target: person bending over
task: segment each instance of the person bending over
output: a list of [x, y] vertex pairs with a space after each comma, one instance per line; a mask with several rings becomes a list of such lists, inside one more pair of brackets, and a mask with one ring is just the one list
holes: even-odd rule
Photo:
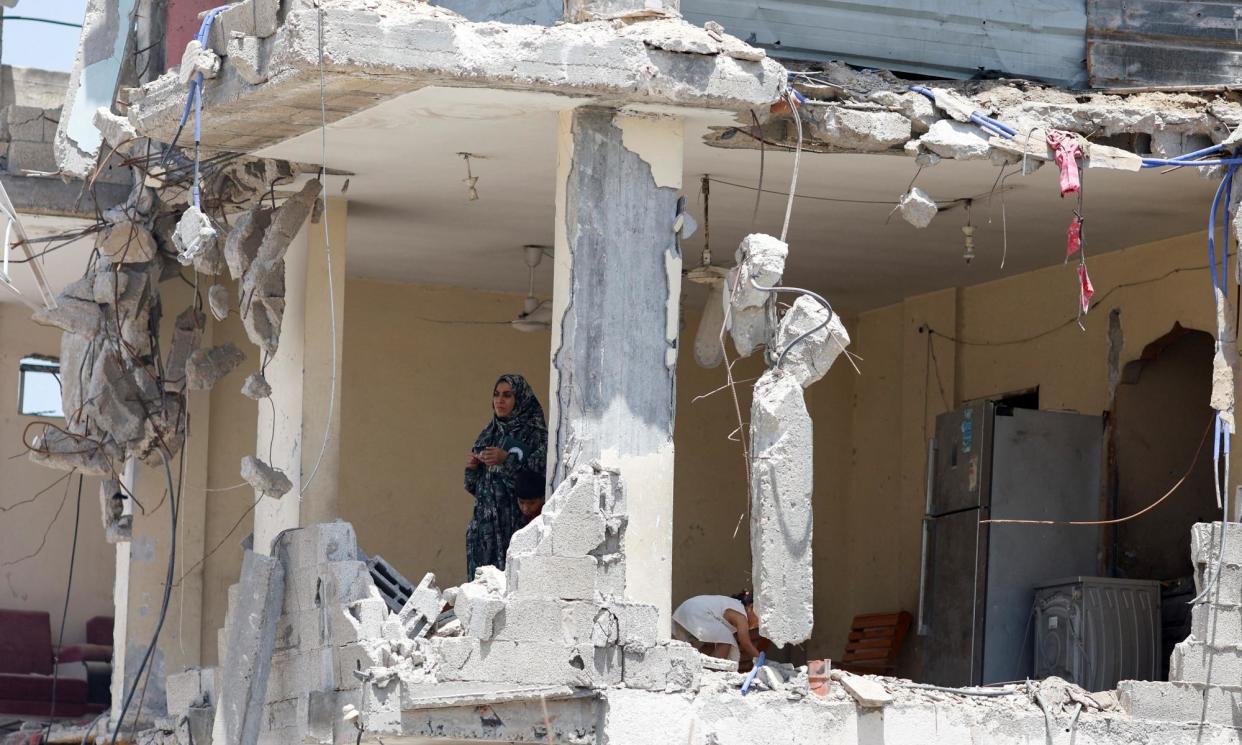
[[760, 653], [751, 640], [750, 631], [758, 627], [758, 618], [753, 609], [753, 598], [748, 591], [733, 596], [705, 595], [692, 597], [683, 602], [673, 614], [674, 627], [673, 634], [674, 638], [691, 643], [702, 653], [710, 656], [738, 661], [743, 655], [750, 658], [757, 658]]
[[544, 506], [546, 493], [544, 475], [522, 470], [515, 480], [515, 494], [522, 519], [521, 527], [524, 527], [540, 515]]

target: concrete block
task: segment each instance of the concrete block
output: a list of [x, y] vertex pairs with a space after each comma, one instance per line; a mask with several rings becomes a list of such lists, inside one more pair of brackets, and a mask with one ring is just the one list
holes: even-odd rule
[[436, 672], [437, 678], [442, 681], [492, 682], [501, 680], [518, 684], [545, 685], [568, 685], [578, 687], [602, 687], [620, 684], [622, 679], [622, 661], [617, 648], [598, 650], [589, 645], [568, 645], [551, 642], [530, 642], [486, 641], [478, 643], [477, 649], [461, 646], [470, 650], [463, 660], [458, 649], [451, 663], [446, 658]]
[[366, 598], [352, 602], [345, 606], [333, 606], [326, 609], [329, 625], [328, 631], [330, 643], [335, 646], [366, 640], [375, 640], [382, 637], [384, 623], [389, 617], [388, 607], [384, 600], [379, 598]]
[[38, 107], [13, 105], [8, 107], [5, 113], [5, 123], [9, 140], [16, 142], [45, 143], [51, 144], [59, 121], [59, 110], [49, 110]]
[[655, 646], [657, 642], [658, 610], [655, 606], [641, 603], [613, 602], [604, 606], [617, 617], [619, 634], [617, 643], [628, 648], [634, 647], [643, 648]]
[[1242, 688], [1235, 686], [1226, 687], [1150, 681], [1120, 681], [1117, 690], [1120, 707], [1131, 717], [1137, 719], [1197, 724], [1203, 715], [1207, 723], [1231, 727], [1242, 727]]
[[360, 561], [330, 561], [314, 566], [304, 566], [292, 570], [285, 594], [286, 608], [290, 611], [308, 610], [325, 606], [346, 605], [371, 597], [374, 586], [365, 563]]
[[443, 610], [446, 604], [433, 573], [427, 573], [413, 591], [398, 615], [398, 619], [411, 637], [427, 635], [431, 626]]
[[592, 600], [567, 601], [544, 597], [531, 597], [527, 598], [509, 597], [506, 602], [504, 610], [494, 620], [494, 640], [529, 642], [547, 642], [558, 641], [565, 644], [589, 643], [595, 618], [600, 608]]
[[[1187, 640], [1179, 643], [1175, 646], [1170, 662], [1169, 681], [1191, 683], [1222, 683], [1235, 685], [1242, 680], [1242, 649], [1236, 646], [1216, 647], [1208, 646], [1205, 642]], [[1208, 676], [1210, 667], [1210, 680]]]
[[215, 707], [191, 707], [180, 721], [175, 731], [178, 745], [202, 745], [211, 743], [214, 723]]
[[625, 649], [623, 653], [623, 678], [625, 687], [647, 690], [673, 692], [698, 690], [702, 668], [699, 652], [690, 645], [675, 640], [644, 649]]
[[604, 516], [597, 509], [593, 511], [564, 511], [551, 517], [550, 521], [551, 549], [554, 556], [573, 557], [592, 555], [604, 542], [606, 534], [606, 525]]
[[272, 662], [277, 623], [281, 610], [284, 586], [284, 571], [280, 560], [247, 551], [244, 556], [237, 597], [238, 602], [229, 609], [229, 640], [221, 666], [223, 673], [218, 707], [222, 712], [223, 729], [220, 733], [227, 741], [239, 745], [253, 745], [257, 740]]
[[788, 252], [788, 245], [776, 238], [765, 234], [755, 233], [745, 236], [735, 253], [736, 267], [728, 276], [724, 290], [725, 298], [731, 300], [734, 309], [759, 308], [765, 305], [771, 294], [755, 288], [754, 284], [769, 287], [780, 284]]
[[901, 196], [898, 205], [899, 212], [904, 220], [916, 228], [926, 228], [938, 213], [938, 206], [932, 198], [924, 191], [918, 187], [914, 187]]
[[179, 717], [193, 707], [215, 706], [214, 685], [215, 668], [190, 668], [182, 672], [169, 674], [165, 679], [165, 691], [167, 703], [167, 710], [172, 717]]
[[839, 314], [832, 313], [813, 298], [804, 296], [797, 299], [793, 305], [782, 317], [779, 323], [774, 344], [776, 354], [784, 356], [780, 358], [780, 368], [793, 375], [804, 389], [824, 377], [838, 357], [850, 343], [850, 337]]
[[37, 142], [14, 141], [9, 144], [7, 163], [8, 171], [12, 173], [19, 173], [25, 171], [31, 171], [49, 173], [55, 173], [60, 170], [55, 158], [53, 145], [49, 143]]
[[317, 649], [277, 652], [272, 656], [270, 677], [265, 696], [267, 703], [295, 697], [313, 690], [326, 690], [335, 688], [335, 683], [337, 676], [337, 654], [335, 648], [325, 647]]
[[292, 729], [303, 730], [306, 720], [304, 715], [308, 708], [307, 695], [300, 696], [271, 702], [265, 706], [263, 727], [264, 731], [282, 731]]
[[510, 594], [516, 597], [549, 597], [568, 600], [590, 600], [595, 598], [599, 565], [595, 557], [564, 557], [536, 555], [536, 556], [511, 556], [506, 568]]
[[315, 649], [328, 645], [330, 641], [329, 612], [341, 613], [341, 609], [334, 607], [321, 607], [287, 612], [278, 620], [274, 650], [279, 651], [303, 649], [308, 650]]
[[843, 671], [833, 673], [833, 678], [841, 683], [843, 689], [853, 697], [862, 708], [876, 708], [885, 706], [893, 701], [893, 696], [876, 680], [867, 676], [854, 675]]
[[333, 668], [336, 685], [322, 688], [346, 688], [346, 684], [352, 681], [360, 683], [360, 678], [355, 673], [364, 672], [370, 668], [380, 666], [385, 666], [389, 663], [379, 646], [359, 643], [355, 643], [333, 648]]
[[755, 386], [751, 413], [752, 473], [751, 537], [752, 575], [755, 586], [755, 611], [760, 620], [760, 633], [778, 646], [801, 643], [810, 637], [813, 624], [812, 528], [812, 480], [813, 426], [805, 405], [802, 387], [792, 374], [774, 368], [765, 372]]
[[[1191, 538], [1191, 560], [1196, 567], [1215, 562], [1220, 551], [1221, 531], [1221, 522], [1197, 523], [1192, 527]], [[1242, 523], [1230, 523], [1225, 538], [1224, 564], [1242, 565]]]
[[1195, 603], [1191, 610], [1191, 635], [1196, 640], [1210, 643], [1216, 646], [1242, 646], [1242, 606], [1233, 605], [1227, 606], [1216, 606], [1206, 603]]
[[338, 521], [331, 523], [322, 523], [284, 532], [278, 539], [280, 555], [288, 567], [295, 568], [314, 566], [327, 562], [356, 561], [358, 557], [356, 533], [350, 523]]
[[238, 36], [254, 36], [265, 38], [274, 35], [278, 27], [277, 13], [280, 5], [279, 0], [244, 0], [218, 15], [214, 21], [208, 40], [209, 48], [221, 55], [227, 54], [227, 41]]
[[623, 553], [618, 552], [597, 557], [599, 570], [596, 582], [597, 597], [603, 600], [624, 599], [626, 588], [626, 577], [625, 558]]
[[910, 119], [900, 113], [891, 111], [869, 111], [850, 108], [837, 104], [828, 104], [816, 108], [814, 115], [810, 117], [809, 126], [819, 139], [833, 148], [855, 152], [883, 152], [900, 146], [910, 139], [912, 132]]

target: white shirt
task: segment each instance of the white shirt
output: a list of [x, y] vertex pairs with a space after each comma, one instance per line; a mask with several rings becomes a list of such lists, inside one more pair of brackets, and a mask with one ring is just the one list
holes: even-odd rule
[[673, 614], [673, 620], [695, 638], [704, 643], [722, 643], [737, 646], [734, 626], [725, 619], [725, 610], [733, 610], [746, 617], [746, 607], [739, 601], [731, 597], [715, 595], [703, 595], [690, 598], [683, 602]]

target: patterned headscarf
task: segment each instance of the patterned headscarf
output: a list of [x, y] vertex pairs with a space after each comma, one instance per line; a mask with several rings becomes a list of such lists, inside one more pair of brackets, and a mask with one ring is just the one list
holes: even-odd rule
[[503, 418], [496, 416], [494, 409], [491, 421], [482, 431], [475, 442], [474, 450], [494, 446], [499, 448], [507, 437], [516, 440], [527, 446], [531, 452], [541, 451], [547, 446], [547, 429], [542, 406], [528, 383], [523, 376], [516, 374], [507, 374], [499, 377], [496, 383], [507, 382], [514, 392], [514, 408], [509, 417]]

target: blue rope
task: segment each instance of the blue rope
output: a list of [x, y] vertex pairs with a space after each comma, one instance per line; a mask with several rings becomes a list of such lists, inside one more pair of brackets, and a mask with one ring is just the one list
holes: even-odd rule
[[[188, 120], [192, 107], [195, 115], [194, 128], [195, 156], [194, 161], [195, 166], [193, 183], [191, 188], [192, 204], [198, 209], [201, 205], [199, 182], [199, 163], [198, 148], [201, 141], [202, 99], [202, 91], [204, 83], [203, 75], [200, 71], [191, 82], [179, 127], [184, 127]], [[225, 5], [210, 9], [205, 16], [195, 37], [201, 46], [206, 48], [211, 28], [217, 15], [233, 6]]]

